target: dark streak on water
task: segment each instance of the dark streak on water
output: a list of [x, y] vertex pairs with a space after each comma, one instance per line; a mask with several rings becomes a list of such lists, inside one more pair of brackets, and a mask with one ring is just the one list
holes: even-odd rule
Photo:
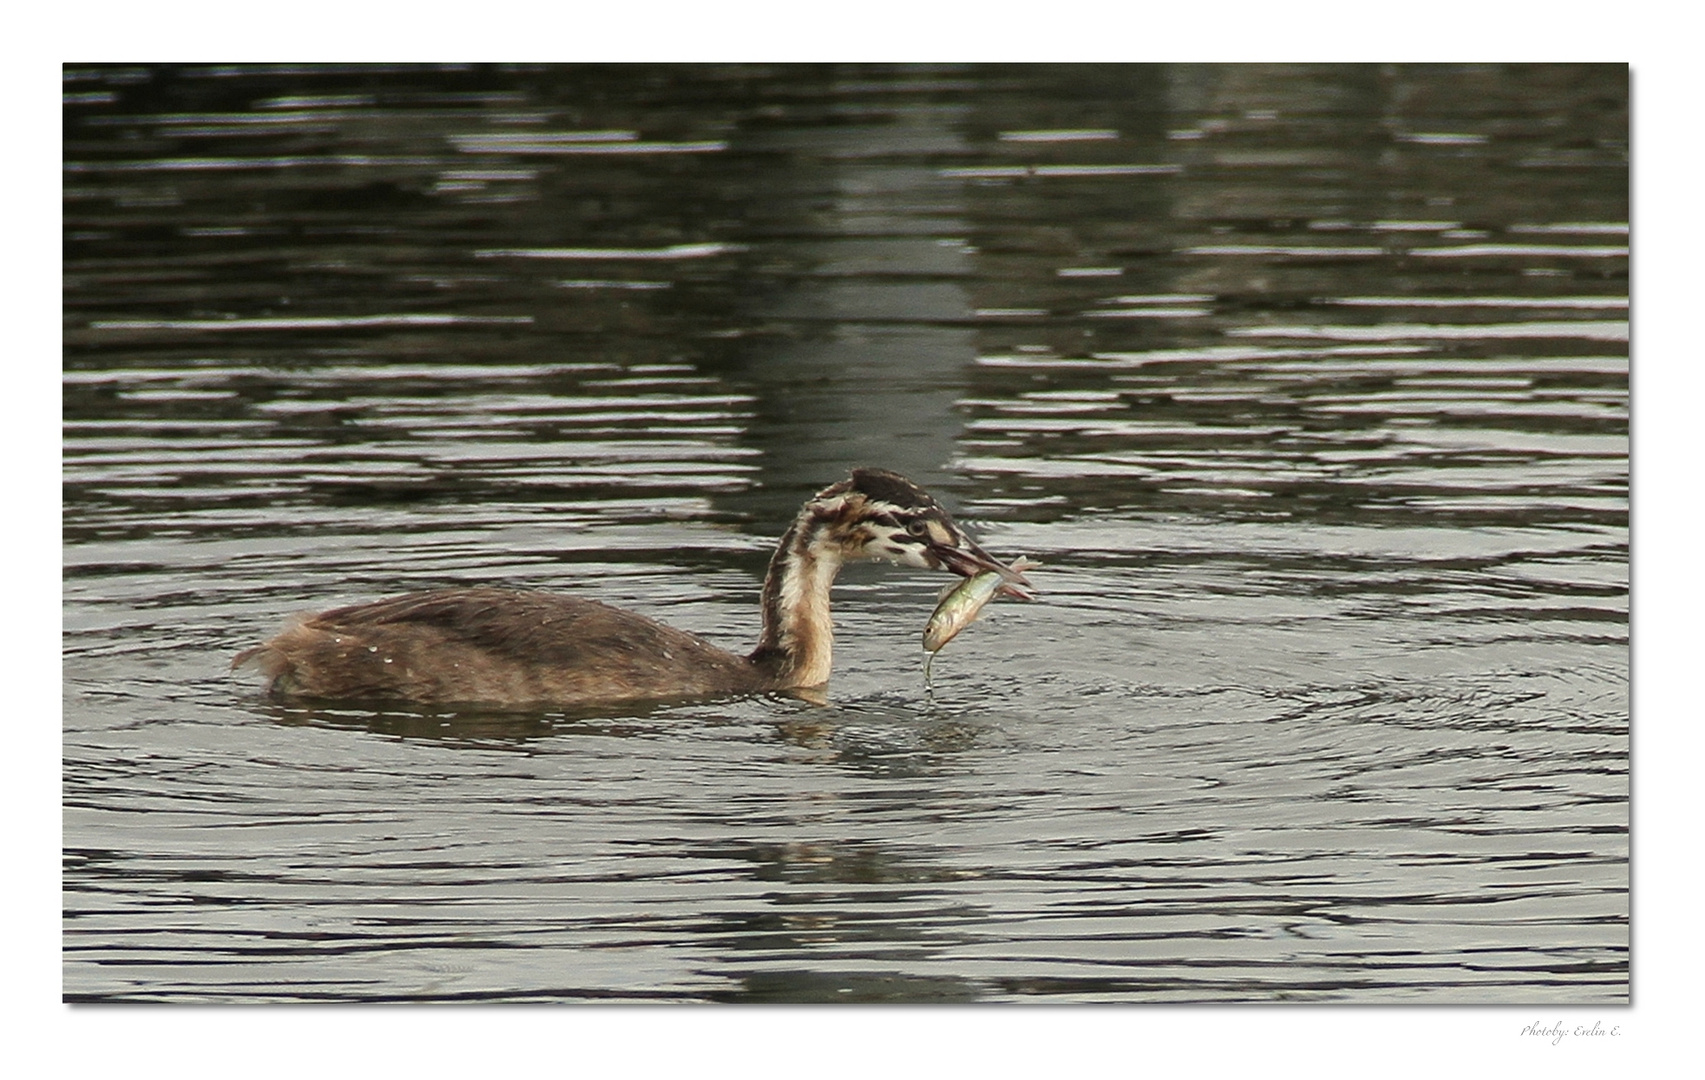
[[[415, 1000], [1626, 1002], [1628, 996], [1627, 77], [1623, 67], [1391, 68], [1062, 68], [74, 69], [66, 70], [64, 994], [74, 1001]], [[903, 469], [945, 494], [999, 554], [1039, 557], [1046, 604], [1000, 606], [941, 655], [926, 695], [916, 641], [939, 581], [890, 569], [845, 574], [833, 706], [760, 699], [606, 714], [506, 717], [272, 706], [222, 671], [227, 657], [297, 611], [414, 588], [494, 580], [599, 596], [746, 647], [769, 541], [801, 498], [857, 461]]]

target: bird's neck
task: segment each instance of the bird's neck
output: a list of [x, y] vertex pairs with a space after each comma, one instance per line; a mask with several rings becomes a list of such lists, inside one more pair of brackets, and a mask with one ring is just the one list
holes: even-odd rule
[[830, 523], [806, 511], [799, 516], [781, 539], [770, 562], [762, 590], [763, 628], [758, 646], [748, 659], [779, 688], [818, 686], [828, 681], [831, 669], [833, 628], [830, 610], [831, 586], [842, 564], [841, 552], [826, 534]]

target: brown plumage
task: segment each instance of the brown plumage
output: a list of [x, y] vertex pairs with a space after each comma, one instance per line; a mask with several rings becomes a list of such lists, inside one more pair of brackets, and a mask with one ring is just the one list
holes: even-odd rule
[[763, 627], [757, 648], [746, 658], [727, 652], [694, 635], [592, 600], [532, 591], [479, 587], [417, 593], [310, 615], [234, 659], [233, 667], [251, 665], [263, 672], [273, 695], [330, 700], [571, 707], [619, 701], [714, 697], [819, 686], [828, 680], [832, 659], [831, 583], [843, 562], [870, 558], [970, 574], [1003, 567], [968, 539], [929, 494], [897, 474], [862, 468], [809, 500], [779, 542], [762, 586]]

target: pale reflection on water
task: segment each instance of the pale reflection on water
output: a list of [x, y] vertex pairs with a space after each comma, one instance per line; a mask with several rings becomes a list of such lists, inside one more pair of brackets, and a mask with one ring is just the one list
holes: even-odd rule
[[[968, 67], [66, 70], [64, 985], [69, 1000], [1343, 1001], [1617, 1004], [1628, 1000], [1628, 643], [1627, 72], [1619, 67]], [[223, 670], [229, 656], [299, 611], [435, 585], [498, 582], [598, 596], [749, 650], [769, 545], [801, 499], [858, 463], [896, 468], [938, 491], [998, 554], [1039, 558], [1043, 604], [998, 604], [938, 657], [926, 690], [918, 639], [941, 579], [888, 568], [850, 568], [837, 589], [837, 666], [829, 705], [780, 697], [538, 716], [313, 708], [268, 702]]]

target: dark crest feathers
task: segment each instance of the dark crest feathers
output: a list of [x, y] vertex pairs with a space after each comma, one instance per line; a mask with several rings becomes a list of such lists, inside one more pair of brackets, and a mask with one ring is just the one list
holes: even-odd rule
[[849, 490], [855, 490], [874, 500], [885, 502], [898, 507], [919, 510], [939, 510], [939, 504], [922, 488], [899, 474], [884, 470], [867, 468], [853, 469], [848, 485]]

